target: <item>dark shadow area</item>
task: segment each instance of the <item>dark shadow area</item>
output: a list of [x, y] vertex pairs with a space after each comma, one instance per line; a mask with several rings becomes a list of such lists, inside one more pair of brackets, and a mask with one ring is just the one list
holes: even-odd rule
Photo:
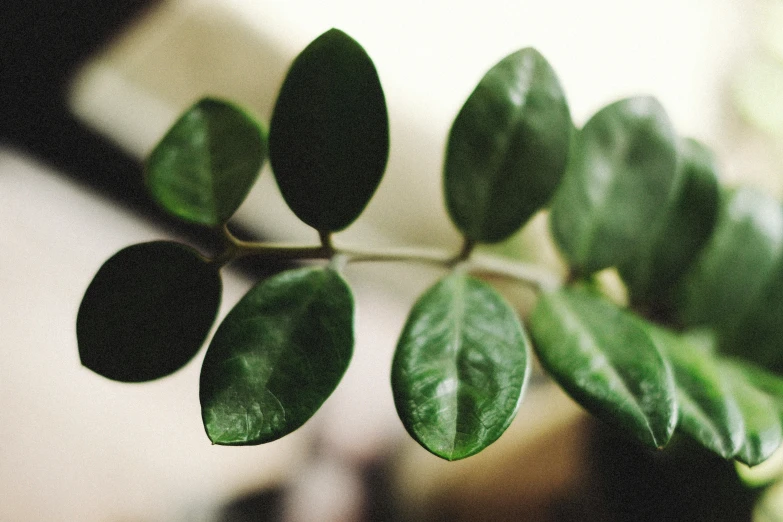
[[[204, 251], [213, 252], [222, 247], [222, 240], [212, 231], [176, 220], [158, 208], [147, 194], [143, 184], [143, 165], [79, 121], [70, 113], [67, 102], [69, 82], [81, 64], [141, 15], [159, 4], [159, 0], [118, 0], [110, 1], [88, 0], [6, 0], [0, 3], [0, 142], [33, 156], [71, 178], [90, 187], [124, 207], [151, 218], [172, 232], [182, 235]], [[232, 266], [263, 276], [279, 272], [285, 264], [269, 263], [261, 267], [247, 260], [240, 260]], [[235, 230], [237, 236], [251, 238], [241, 230]]]

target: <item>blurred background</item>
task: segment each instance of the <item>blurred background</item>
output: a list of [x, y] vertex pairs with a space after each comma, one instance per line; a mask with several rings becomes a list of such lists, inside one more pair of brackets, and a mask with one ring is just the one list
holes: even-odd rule
[[[732, 466], [695, 453], [685, 443], [671, 452], [697, 455], [686, 461], [648, 453], [592, 421], [542, 375], [530, 387], [517, 420], [496, 445], [462, 463], [442, 463], [409, 440], [395, 414], [388, 377], [392, 351], [411, 302], [440, 274], [433, 270], [402, 271], [399, 267], [350, 267], [348, 274], [358, 301], [356, 356], [340, 387], [313, 419], [291, 436], [260, 448], [211, 447], [201, 425], [197, 391], [201, 355], [174, 376], [138, 386], [110, 382], [79, 366], [74, 329], [77, 308], [90, 279], [109, 256], [129, 243], [175, 237], [209, 251], [214, 240], [209, 233], [167, 219], [148, 199], [141, 184], [143, 158], [181, 111], [205, 94], [235, 99], [267, 122], [280, 84], [294, 56], [323, 31], [337, 26], [359, 41], [375, 61], [389, 104], [391, 135], [390, 169], [366, 212], [338, 241], [459, 248], [459, 238], [445, 215], [439, 177], [446, 135], [455, 114], [486, 70], [508, 53], [527, 45], [540, 49], [559, 75], [578, 126], [602, 106], [627, 95], [652, 94], [664, 104], [679, 134], [700, 139], [716, 151], [725, 184], [754, 184], [780, 197], [783, 192], [783, 2], [779, 0], [662, 0], [654, 4], [624, 0], [428, 2], [222, 0], [4, 1], [0, 7], [0, 417], [0, 521], [479, 520], [782, 520], [783, 509], [774, 485], [753, 508], [759, 489], [746, 490]], [[247, 237], [316, 242], [317, 236], [294, 219], [266, 171], [231, 225]], [[558, 269], [558, 259], [546, 236], [544, 215], [537, 217], [504, 251]], [[222, 317], [255, 280], [278, 267], [242, 264], [225, 271]], [[532, 297], [514, 289], [504, 290], [523, 309]]]

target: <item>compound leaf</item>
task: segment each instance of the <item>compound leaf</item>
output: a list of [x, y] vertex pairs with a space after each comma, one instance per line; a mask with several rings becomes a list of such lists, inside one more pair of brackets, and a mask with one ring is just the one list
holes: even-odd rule
[[549, 201], [565, 170], [572, 126], [568, 105], [557, 77], [545, 58], [536, 49], [526, 48], [507, 56], [487, 72], [459, 112], [450, 131], [444, 167], [444, 184], [447, 206], [452, 220], [467, 238], [482, 242], [496, 242], [507, 238]]
[[629, 259], [650, 232], [651, 227], [662, 215], [676, 185], [677, 150], [675, 136], [666, 113], [657, 100], [648, 96], [621, 100], [602, 109], [591, 118], [580, 132], [576, 133], [568, 168], [553, 199], [550, 224], [555, 241], [571, 266], [581, 275], [587, 275], [604, 268], [621, 265]]
[[184, 220], [204, 226], [215, 227], [222, 225], [232, 216], [244, 200], [259, 174], [267, 153], [265, 131], [257, 121], [239, 107], [224, 101], [207, 98], [198, 102], [182, 115], [151, 153], [146, 163], [146, 184], [154, 199], [168, 212]]
[[665, 447], [673, 432], [677, 421], [677, 407], [673, 376], [669, 366], [645, 330], [628, 314], [594, 293], [582, 288], [565, 289], [542, 295], [530, 318], [530, 328], [540, 361], [549, 374], [578, 402], [601, 419], [629, 430], [644, 443], [656, 447]]
[[349, 288], [340, 275], [330, 268], [309, 267], [288, 271], [261, 282], [249, 291], [229, 313], [216, 332], [206, 354], [200, 378], [200, 397], [203, 421], [207, 435], [213, 443], [225, 445], [254, 445], [276, 440], [300, 427], [316, 412], [337, 386], [348, 366], [353, 350], [353, 298]]
[[362, 212], [377, 188], [385, 169], [389, 150], [388, 119], [384, 94], [374, 65], [362, 47], [345, 33], [333, 28], [318, 37], [295, 59], [281, 88], [270, 124], [270, 160], [278, 185], [287, 204], [302, 221], [322, 232], [340, 231], [351, 224]]
[[128, 382], [148, 381], [165, 376], [183, 367], [199, 350], [213, 323], [219, 306], [222, 286], [218, 271], [195, 251], [184, 245], [163, 240], [134, 245], [121, 250], [103, 264], [86, 290], [78, 312], [76, 330], [81, 361], [84, 366], [110, 379]]
[[413, 438], [432, 453], [447, 460], [461, 459], [477, 453], [495, 441], [505, 430], [513, 419], [519, 406], [529, 367], [528, 351], [529, 343], [514, 310], [487, 284], [461, 273], [453, 273], [440, 281], [421, 296], [411, 311], [398, 344], [392, 365], [392, 384], [397, 411], [404, 425]]

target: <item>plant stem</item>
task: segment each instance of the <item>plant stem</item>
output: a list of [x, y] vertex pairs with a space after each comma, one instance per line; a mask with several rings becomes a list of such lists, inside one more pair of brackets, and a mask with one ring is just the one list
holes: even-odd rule
[[225, 226], [226, 249], [211, 261], [221, 267], [236, 258], [252, 255], [261, 259], [284, 260], [310, 260], [317, 259], [330, 260], [337, 256], [341, 257], [340, 266], [349, 263], [372, 262], [414, 262], [434, 265], [449, 269], [457, 265], [463, 266], [468, 272], [506, 278], [532, 287], [540, 291], [549, 291], [559, 288], [563, 284], [559, 277], [542, 268], [524, 263], [473, 252], [475, 242], [466, 238], [460, 251], [456, 255], [440, 249], [408, 247], [404, 248], [366, 249], [334, 246], [328, 233], [320, 233], [321, 245], [296, 245], [265, 243], [243, 241], [235, 237]]

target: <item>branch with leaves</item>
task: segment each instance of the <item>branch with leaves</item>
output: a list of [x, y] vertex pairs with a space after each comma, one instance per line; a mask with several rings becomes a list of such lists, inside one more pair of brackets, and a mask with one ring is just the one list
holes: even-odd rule
[[[220, 269], [241, 256], [280, 260], [321, 260], [260, 281], [229, 311], [210, 342], [201, 370], [200, 399], [206, 434], [215, 444], [250, 445], [275, 441], [303, 425], [334, 391], [350, 363], [354, 342], [354, 301], [342, 271], [346, 263], [404, 261], [440, 265], [447, 274], [417, 300], [402, 331], [392, 363], [391, 382], [398, 416], [411, 436], [432, 453], [450, 461], [478, 453], [501, 436], [518, 412], [534, 352], [549, 375], [589, 412], [655, 448], [663, 448], [678, 430], [722, 457], [754, 465], [767, 459], [783, 440], [783, 218], [781, 204], [758, 192], [720, 188], [712, 152], [695, 140], [677, 137], [661, 104], [649, 97], [628, 98], [608, 105], [577, 130], [556, 74], [539, 52], [528, 47], [506, 57], [488, 71], [458, 113], [448, 137], [443, 179], [448, 214], [465, 239], [452, 253], [420, 249], [382, 251], [335, 245], [332, 235], [352, 225], [370, 201], [385, 171], [389, 148], [388, 116], [383, 91], [373, 62], [357, 42], [335, 29], [314, 40], [296, 59], [283, 83], [268, 130], [235, 103], [209, 98], [197, 102], [173, 126], [147, 159], [146, 184], [153, 198], [173, 216], [223, 233], [225, 249], [212, 259], [179, 242], [159, 241], [126, 247], [104, 263], [89, 286], [79, 309], [76, 328], [82, 364], [107, 378], [134, 383], [164, 377], [190, 362], [205, 341], [217, 314], [221, 297]], [[284, 245], [239, 241], [226, 228], [268, 159], [285, 202], [300, 219], [319, 233], [320, 245]], [[552, 236], [572, 274], [566, 282], [542, 268], [476, 254], [473, 246], [505, 240], [548, 206]], [[540, 295], [534, 311], [524, 320], [481, 275], [492, 274], [532, 286]], [[631, 306], [623, 309], [603, 295], [593, 281], [597, 271], [616, 267], [628, 289]]]

